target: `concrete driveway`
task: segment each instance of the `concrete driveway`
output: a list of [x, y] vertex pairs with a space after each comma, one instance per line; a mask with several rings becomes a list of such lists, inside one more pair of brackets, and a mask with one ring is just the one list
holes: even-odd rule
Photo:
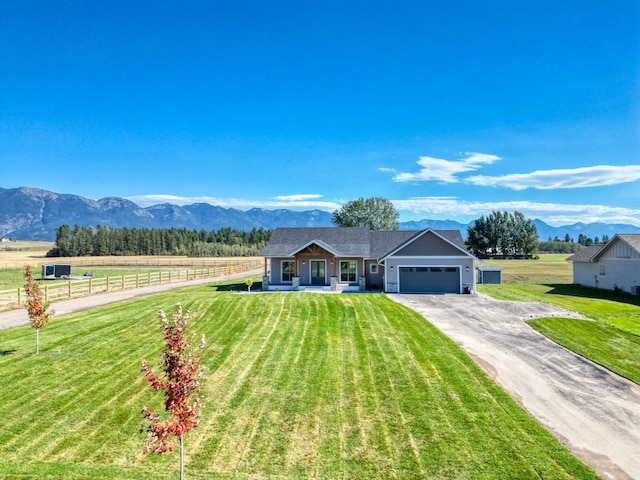
[[581, 318], [578, 314], [546, 304], [531, 302], [509, 302], [496, 300], [486, 295], [423, 295], [391, 294], [390, 298], [417, 311], [460, 346], [517, 401], [577, 456], [605, 479], [640, 479], [640, 387], [633, 383], [573, 353], [542, 336], [526, 324], [526, 320], [539, 317], [558, 317]]

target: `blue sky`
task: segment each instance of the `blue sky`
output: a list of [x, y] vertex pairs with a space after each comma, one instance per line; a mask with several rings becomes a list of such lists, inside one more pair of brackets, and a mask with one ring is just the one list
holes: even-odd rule
[[403, 220], [450, 219], [466, 222], [495, 210], [518, 211], [553, 225], [597, 221], [640, 225], [640, 2], [633, 0], [439, 1], [169, 1], [57, 1], [3, 0], [0, 4], [0, 188], [27, 186], [96, 199], [108, 196], [128, 197], [139, 204], [204, 202], [246, 210], [252, 207], [333, 210], [352, 198], [378, 196], [392, 200]]

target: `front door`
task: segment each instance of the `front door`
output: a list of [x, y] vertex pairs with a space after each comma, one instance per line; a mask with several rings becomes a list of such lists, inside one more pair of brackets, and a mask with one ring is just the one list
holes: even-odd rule
[[310, 261], [311, 275], [311, 285], [324, 285], [326, 281], [325, 276], [325, 261], [315, 260]]

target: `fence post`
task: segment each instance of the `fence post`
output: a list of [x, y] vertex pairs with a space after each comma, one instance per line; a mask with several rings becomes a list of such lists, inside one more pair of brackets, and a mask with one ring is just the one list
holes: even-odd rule
[[21, 288], [18, 288], [18, 292], [16, 293], [18, 293], [17, 298], [18, 296], [18, 306], [20, 306], [22, 305], [21, 294]]
[[136, 276], [136, 288], [139, 288], [139, 273], [137, 273]]
[[110, 276], [107, 276], [106, 281], [106, 292], [109, 292], [110, 288]]
[[125, 276], [123, 273], [122, 278], [122, 288], [120, 289], [124, 290], [125, 288]]
[[89, 295], [92, 295], [92, 278], [89, 278]]
[[68, 284], [68, 298], [71, 299], [72, 297], [72, 283], [69, 279]]
[[152, 273], [148, 272], [147, 285], [149, 286], [151, 283], [151, 274]]

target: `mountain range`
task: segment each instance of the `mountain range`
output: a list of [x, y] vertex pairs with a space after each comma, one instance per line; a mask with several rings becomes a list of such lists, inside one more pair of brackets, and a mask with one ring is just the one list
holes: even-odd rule
[[[183, 206], [163, 204], [143, 208], [131, 201], [117, 197], [110, 197], [94, 200], [71, 194], [61, 194], [35, 188], [21, 187], [8, 189], [0, 188], [0, 237], [18, 240], [54, 241], [57, 227], [66, 224], [72, 227], [76, 225], [87, 227], [100, 225], [118, 228], [182, 228], [211, 231], [227, 227], [245, 231], [262, 227], [269, 230], [278, 227], [313, 227], [332, 226], [332, 214], [321, 210], [300, 211], [255, 208], [245, 211], [199, 203]], [[605, 235], [611, 237], [617, 233], [640, 233], [640, 228], [628, 224], [583, 223], [554, 227], [539, 220], [534, 220], [541, 241], [558, 236], [562, 240], [567, 233], [576, 240], [580, 234], [593, 238]], [[465, 237], [468, 225], [450, 220], [426, 220], [402, 222], [399, 228], [406, 230], [431, 228], [436, 229], [458, 229]]]

